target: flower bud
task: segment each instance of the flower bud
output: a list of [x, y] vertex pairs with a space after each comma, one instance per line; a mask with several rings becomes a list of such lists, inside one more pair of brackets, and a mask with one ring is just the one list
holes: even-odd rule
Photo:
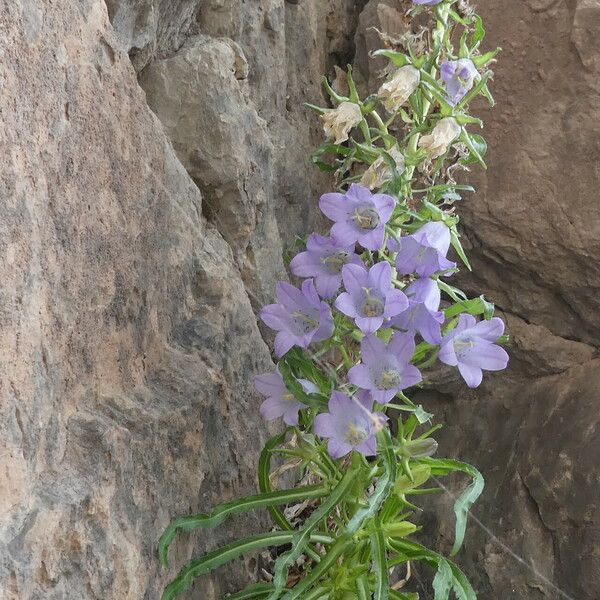
[[321, 116], [326, 137], [335, 139], [335, 144], [339, 144], [347, 141], [350, 130], [362, 121], [362, 113], [360, 108], [357, 104], [350, 102], [342, 102], [337, 108], [329, 111]]
[[414, 440], [405, 442], [402, 449], [403, 453], [408, 456], [414, 458], [431, 457], [437, 450], [438, 444], [432, 437], [420, 440]]
[[[375, 161], [364, 173], [360, 183], [371, 190], [379, 188], [393, 179], [392, 170], [388, 161], [385, 156], [380, 156]], [[394, 160], [398, 174], [402, 174], [405, 169], [405, 161], [404, 156], [396, 146], [387, 151], [387, 152]]]
[[461, 128], [453, 117], [447, 117], [440, 120], [435, 127], [431, 134], [422, 137], [419, 141], [419, 147], [425, 149], [429, 158], [433, 159], [437, 158], [445, 153], [450, 145], [460, 134]]
[[420, 81], [420, 73], [414, 66], [407, 65], [397, 70], [392, 77], [381, 86], [377, 95], [382, 101], [387, 111], [391, 113], [395, 113], [407, 102], [409, 98], [419, 85]]

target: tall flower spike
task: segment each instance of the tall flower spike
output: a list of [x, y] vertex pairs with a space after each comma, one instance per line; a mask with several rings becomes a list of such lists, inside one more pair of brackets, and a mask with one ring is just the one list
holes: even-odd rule
[[348, 140], [350, 130], [362, 121], [362, 115], [360, 107], [356, 104], [351, 102], [343, 102], [335, 109], [333, 109], [321, 115], [324, 131], [327, 138], [334, 139], [334, 144], [340, 144]]
[[260, 317], [266, 325], [278, 332], [275, 341], [275, 355], [280, 358], [294, 346], [306, 348], [313, 342], [323, 341], [331, 337], [334, 329], [333, 319], [329, 305], [320, 300], [312, 280], [307, 280], [303, 282], [301, 290], [288, 283], [282, 282], [277, 284], [277, 296], [279, 303], [266, 306], [261, 310]]
[[372, 413], [373, 401], [368, 394], [358, 394], [352, 399], [340, 392], [332, 392], [328, 407], [329, 412], [317, 415], [314, 422], [314, 431], [316, 435], [328, 439], [328, 451], [333, 458], [338, 459], [355, 450], [366, 456], [375, 456], [377, 449], [376, 433], [388, 419], [383, 413]]
[[361, 363], [351, 368], [348, 373], [348, 378], [351, 383], [362, 389], [369, 390], [375, 401], [381, 404], [387, 403], [399, 392], [415, 385], [423, 380], [420, 371], [410, 363], [415, 350], [414, 338], [411, 334], [395, 333], [387, 346], [383, 341], [373, 335], [367, 336], [361, 341]]
[[383, 325], [384, 319], [396, 316], [408, 308], [408, 300], [402, 291], [394, 289], [391, 282], [392, 272], [391, 266], [386, 261], [375, 264], [370, 270], [356, 265], [347, 265], [341, 270], [346, 291], [335, 300], [335, 307], [341, 312], [355, 320], [356, 324], [364, 334], [374, 333]]
[[[272, 373], [258, 375], [255, 379], [254, 385], [258, 392], [265, 396], [266, 400], [260, 405], [260, 412], [265, 420], [270, 421], [282, 416], [284, 423], [291, 426], [297, 426], [299, 422], [298, 416], [299, 410], [306, 407], [295, 399], [294, 395], [289, 392], [279, 371]], [[298, 381], [306, 393], [318, 393], [318, 388], [311, 382], [300, 378]]]
[[497, 371], [506, 369], [509, 359], [508, 355], [504, 349], [495, 344], [504, 331], [504, 322], [499, 318], [495, 317], [490, 320], [477, 322], [474, 316], [462, 313], [459, 317], [458, 325], [444, 337], [439, 354], [440, 361], [451, 366], [457, 366], [461, 375], [469, 387], [473, 388], [478, 387], [481, 383], [483, 375], [482, 370]]
[[384, 239], [385, 227], [393, 212], [395, 205], [395, 198], [382, 194], [373, 194], [366, 188], [357, 184], [352, 184], [346, 193], [332, 193], [324, 194], [320, 200], [320, 209], [328, 218], [335, 222], [331, 231], [332, 237], [342, 244], [353, 244], [357, 242], [369, 250], [377, 250], [381, 248]]
[[442, 64], [440, 70], [442, 79], [445, 85], [448, 96], [447, 97], [448, 102], [454, 106], [460, 102], [463, 98], [472, 88], [475, 80], [479, 77], [479, 73], [472, 60], [467, 58], [463, 58], [455, 61], [448, 61]]
[[450, 247], [451, 237], [449, 228], [443, 222], [429, 222], [412, 234], [398, 239], [390, 239], [387, 246], [392, 252], [397, 252], [396, 267], [399, 274], [406, 275], [416, 273], [421, 277], [428, 277], [437, 272], [446, 271], [456, 267], [456, 263], [447, 260], [446, 255]]
[[309, 237], [306, 244], [307, 250], [294, 257], [290, 264], [290, 269], [294, 275], [301, 277], [314, 277], [317, 291], [322, 298], [332, 298], [341, 287], [343, 266], [347, 264], [363, 265], [359, 256], [354, 253], [354, 244], [341, 244], [332, 238], [321, 236], [313, 233]]
[[444, 313], [439, 310], [441, 295], [438, 285], [434, 280], [427, 278], [417, 279], [404, 290], [409, 300], [409, 308], [391, 320], [391, 325], [399, 330], [414, 334], [417, 331], [425, 341], [436, 346], [441, 343], [441, 325], [445, 322]]
[[433, 160], [445, 154], [449, 147], [460, 134], [461, 129], [456, 120], [452, 117], [446, 117], [439, 121], [431, 133], [422, 137], [418, 142], [418, 146], [426, 151], [428, 158]]

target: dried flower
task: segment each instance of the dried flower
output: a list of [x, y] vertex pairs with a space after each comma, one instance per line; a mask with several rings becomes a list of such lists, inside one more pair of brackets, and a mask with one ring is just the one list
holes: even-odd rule
[[333, 319], [329, 305], [320, 300], [312, 280], [303, 281], [301, 290], [284, 281], [277, 284], [277, 297], [280, 303], [264, 306], [259, 315], [265, 324], [278, 332], [276, 337], [274, 346], [276, 355], [279, 359], [295, 345], [305, 348], [312, 342], [323, 341], [331, 336], [334, 328]]
[[439, 4], [444, 0], [412, 0], [413, 4], [420, 5], [431, 6]]
[[366, 188], [357, 184], [352, 184], [346, 194], [336, 193], [325, 194], [321, 197], [319, 206], [322, 212], [330, 219], [335, 222], [331, 230], [332, 237], [340, 244], [353, 244], [358, 241], [362, 246], [370, 250], [378, 250], [383, 242], [385, 229], [385, 225], [392, 215], [395, 205], [395, 198], [382, 194], [373, 194]]
[[440, 120], [430, 134], [422, 137], [419, 141], [419, 147], [425, 149], [429, 158], [434, 159], [444, 154], [453, 141], [460, 135], [461, 128], [453, 117], [447, 117]]
[[408, 308], [408, 300], [402, 291], [394, 289], [391, 282], [392, 270], [388, 262], [376, 263], [369, 271], [364, 267], [352, 264], [344, 266], [342, 274], [346, 292], [342, 293], [335, 301], [336, 308], [344, 314], [354, 319], [356, 324], [364, 334], [374, 333], [382, 326], [385, 318], [389, 318], [397, 315]]
[[332, 298], [341, 287], [343, 266], [347, 264], [363, 264], [359, 256], [354, 253], [354, 243], [348, 244], [341, 244], [331, 237], [325, 237], [312, 233], [307, 240], [307, 251], [301, 253], [294, 257], [290, 264], [290, 268], [293, 274], [300, 277], [314, 277], [317, 291], [322, 298]]
[[314, 432], [321, 437], [328, 438], [328, 452], [335, 459], [343, 457], [351, 451], [355, 450], [366, 456], [372, 456], [376, 454], [377, 446], [376, 434], [388, 418], [382, 413], [372, 413], [373, 401], [368, 394], [358, 394], [352, 399], [340, 392], [333, 392], [328, 405], [329, 412], [317, 415], [314, 422]]
[[457, 366], [463, 378], [469, 387], [474, 388], [480, 386], [482, 379], [482, 370], [495, 371], [504, 370], [507, 366], [509, 358], [505, 350], [494, 343], [504, 333], [504, 322], [499, 318], [495, 317], [490, 320], [477, 322], [472, 315], [462, 313], [459, 317], [458, 325], [444, 337], [438, 358], [444, 363], [451, 366]]
[[[363, 175], [360, 183], [371, 190], [379, 188], [393, 179], [393, 172], [388, 160], [385, 156], [379, 156], [368, 168]], [[398, 175], [402, 174], [405, 170], [405, 161], [404, 156], [397, 146], [395, 146], [386, 152], [393, 158]]]
[[351, 129], [361, 122], [362, 118], [361, 108], [356, 104], [351, 102], [342, 102], [338, 107], [327, 112], [321, 116], [326, 137], [335, 139], [334, 144], [340, 144], [348, 140], [348, 136]]
[[391, 113], [395, 113], [407, 102], [409, 98], [419, 85], [420, 81], [420, 73], [416, 68], [411, 65], [407, 65], [398, 69], [389, 80], [384, 83], [380, 88], [377, 94], [382, 101], [387, 111]]

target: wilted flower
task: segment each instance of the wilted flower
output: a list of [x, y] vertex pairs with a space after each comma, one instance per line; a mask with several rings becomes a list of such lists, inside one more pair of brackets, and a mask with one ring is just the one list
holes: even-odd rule
[[431, 133], [421, 138], [418, 143], [419, 147], [425, 149], [429, 158], [433, 159], [437, 158], [445, 153], [452, 142], [460, 135], [461, 129], [456, 120], [452, 117], [446, 117], [439, 121]]
[[388, 345], [375, 336], [371, 335], [364, 337], [361, 343], [361, 363], [351, 368], [348, 373], [348, 378], [351, 383], [363, 389], [369, 390], [372, 396], [378, 403], [383, 404], [387, 403], [400, 391], [418, 384], [422, 379], [420, 371], [410, 363], [415, 350], [415, 344], [413, 335], [402, 333], [394, 333]]
[[396, 267], [399, 274], [408, 275], [416, 272], [421, 277], [427, 277], [439, 271], [445, 271], [456, 267], [456, 263], [450, 261], [445, 258], [449, 249], [451, 237], [449, 228], [443, 222], [429, 222], [412, 234], [398, 239], [389, 239], [388, 244], [389, 249], [394, 252], [398, 252], [396, 259]]
[[357, 326], [366, 334], [373, 333], [381, 327], [385, 319], [398, 315], [408, 307], [408, 300], [402, 291], [394, 289], [391, 282], [392, 274], [391, 266], [386, 261], [375, 264], [368, 272], [365, 267], [351, 264], [343, 267], [342, 274], [346, 292], [342, 293], [335, 301], [336, 309], [355, 320]]
[[382, 101], [387, 111], [391, 113], [395, 113], [407, 102], [409, 98], [419, 85], [420, 81], [420, 73], [416, 68], [411, 65], [407, 65], [398, 69], [389, 80], [384, 83], [380, 88], [377, 94]]
[[274, 346], [276, 355], [279, 359], [295, 345], [305, 348], [312, 342], [318, 342], [327, 339], [332, 335], [334, 327], [331, 310], [327, 303], [320, 300], [315, 288], [313, 281], [309, 279], [303, 282], [301, 290], [288, 283], [282, 282], [277, 284], [277, 296], [279, 303], [265, 306], [261, 311], [260, 316], [265, 324], [278, 332], [276, 337]]
[[348, 135], [351, 129], [361, 122], [362, 118], [361, 108], [356, 104], [351, 102], [343, 102], [335, 109], [330, 110], [321, 116], [326, 137], [335, 139], [334, 144], [340, 144], [348, 140]]
[[294, 257], [290, 264], [290, 268], [293, 274], [300, 277], [314, 277], [317, 291], [323, 298], [332, 298], [340, 287], [342, 280], [342, 267], [347, 264], [353, 264], [362, 265], [360, 258], [354, 251], [354, 243], [348, 244], [341, 244], [334, 239], [316, 234], [311, 234], [307, 241], [307, 251], [301, 253]]
[[395, 206], [395, 201], [393, 197], [382, 194], [373, 194], [366, 188], [360, 185], [352, 184], [346, 194], [338, 193], [328, 193], [323, 195], [320, 200], [320, 209], [328, 218], [335, 222], [331, 230], [332, 237], [339, 243], [350, 245], [358, 241], [362, 246], [370, 250], [378, 250], [383, 242], [385, 229], [385, 225], [390, 218]]
[[[257, 390], [267, 398], [260, 406], [260, 412], [264, 419], [268, 421], [281, 417], [287, 425], [294, 426], [298, 426], [298, 414], [300, 409], [305, 407], [303, 404], [296, 400], [293, 394], [289, 392], [279, 371], [272, 373], [258, 375], [255, 379], [254, 385]], [[317, 388], [312, 382], [302, 379], [297, 380], [301, 385], [306, 393], [310, 394], [319, 392]]]
[[[360, 184], [372, 190], [380, 187], [393, 179], [393, 172], [387, 158], [381, 155], [368, 168], [363, 175]], [[403, 173], [405, 169], [405, 161], [404, 154], [395, 146], [387, 151], [395, 163], [396, 170], [399, 175]]]
[[471, 59], [465, 58], [454, 61], [448, 61], [442, 64], [440, 70], [442, 79], [445, 85], [448, 96], [448, 102], [453, 105], [458, 104], [462, 99], [472, 88], [475, 80], [479, 75], [477, 69]]
[[372, 456], [376, 454], [377, 447], [376, 434], [383, 426], [388, 417], [381, 413], [372, 413], [373, 401], [368, 394], [358, 394], [352, 399], [340, 392], [332, 392], [328, 407], [330, 412], [317, 415], [314, 422], [314, 432], [319, 436], [328, 439], [328, 452], [335, 459], [343, 457], [351, 451], [355, 450], [366, 456]]
[[441, 343], [441, 326], [444, 322], [444, 314], [438, 310], [441, 299], [441, 293], [436, 282], [428, 278], [423, 278], [417, 280], [407, 287], [404, 291], [409, 300], [409, 308], [399, 315], [391, 320], [391, 326], [406, 332], [413, 333], [418, 332], [426, 342], [436, 345]]
[[442, 2], [444, 0], [412, 0], [413, 4], [431, 6], [436, 5]]
[[458, 325], [444, 337], [438, 358], [444, 363], [451, 366], [457, 366], [463, 378], [469, 387], [474, 388], [479, 386], [482, 380], [482, 370], [497, 371], [505, 369], [508, 363], [509, 357], [505, 350], [494, 343], [504, 333], [504, 323], [501, 319], [496, 317], [489, 320], [477, 322], [474, 316], [462, 313], [459, 317]]

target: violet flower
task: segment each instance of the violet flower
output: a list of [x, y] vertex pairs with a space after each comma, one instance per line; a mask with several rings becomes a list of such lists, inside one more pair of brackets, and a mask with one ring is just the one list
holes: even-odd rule
[[444, 337], [439, 354], [440, 361], [451, 366], [457, 366], [463, 378], [469, 387], [474, 388], [480, 386], [482, 379], [482, 370], [495, 371], [504, 370], [507, 366], [509, 357], [504, 349], [494, 343], [504, 333], [504, 323], [501, 319], [496, 317], [489, 320], [477, 322], [474, 316], [462, 313], [459, 317], [458, 325]]
[[376, 434], [388, 419], [383, 413], [372, 413], [373, 401], [367, 393], [358, 393], [352, 399], [340, 392], [332, 392], [328, 407], [330, 412], [317, 415], [314, 421], [314, 433], [323, 438], [328, 438], [328, 453], [335, 459], [341, 458], [353, 450], [357, 451], [366, 456], [372, 456], [376, 454], [377, 446]]
[[334, 328], [333, 318], [329, 305], [320, 299], [315, 288], [313, 281], [309, 279], [304, 281], [300, 290], [288, 283], [282, 282], [278, 283], [276, 290], [279, 303], [265, 306], [261, 311], [260, 317], [267, 326], [278, 331], [274, 346], [276, 357], [280, 358], [296, 345], [306, 349], [311, 342], [324, 341], [332, 335]]
[[396, 259], [396, 267], [399, 274], [406, 275], [416, 273], [421, 277], [428, 277], [439, 271], [445, 271], [455, 268], [457, 264], [446, 259], [446, 255], [449, 249], [451, 237], [449, 228], [440, 221], [427, 223], [411, 235], [388, 241], [388, 248], [394, 252], [398, 252]]
[[375, 401], [381, 404], [388, 403], [399, 391], [414, 386], [423, 380], [420, 371], [410, 363], [415, 350], [415, 343], [413, 335], [406, 333], [395, 333], [387, 345], [381, 340], [375, 336], [366, 336], [361, 343], [361, 363], [356, 365], [348, 371], [348, 380], [359, 388], [369, 390]]
[[384, 237], [385, 225], [390, 218], [394, 209], [396, 201], [393, 197], [382, 194], [373, 194], [366, 188], [357, 184], [352, 184], [346, 193], [328, 193], [323, 195], [320, 200], [320, 209], [328, 218], [335, 222], [331, 230], [332, 237], [336, 239], [340, 244], [349, 245], [358, 242], [365, 248], [372, 250], [380, 250]]
[[342, 280], [342, 267], [347, 264], [363, 265], [359, 256], [354, 253], [354, 244], [340, 244], [336, 240], [316, 234], [311, 234], [307, 241], [307, 251], [300, 253], [294, 257], [290, 264], [290, 268], [293, 274], [300, 277], [314, 277], [317, 291], [322, 298], [332, 298], [340, 287]]
[[472, 60], [468, 58], [464, 58], [454, 61], [448, 61], [442, 64], [440, 70], [442, 79], [446, 88], [448, 102], [454, 106], [459, 103], [472, 88], [475, 80], [479, 77], [479, 73]]
[[[255, 379], [254, 383], [255, 387], [267, 399], [260, 405], [260, 413], [265, 420], [270, 421], [282, 416], [285, 424], [292, 426], [297, 426], [299, 422], [298, 417], [299, 410], [305, 408], [305, 405], [296, 400], [293, 394], [289, 392], [279, 371], [272, 373], [258, 375]], [[297, 379], [307, 394], [317, 393], [318, 389], [312, 382], [302, 379]]]
[[342, 270], [342, 275], [346, 292], [339, 295], [335, 302], [335, 307], [344, 314], [354, 319], [356, 324], [361, 331], [366, 334], [374, 333], [383, 325], [384, 319], [396, 316], [408, 308], [408, 300], [403, 292], [392, 287], [392, 268], [386, 261], [375, 264], [368, 272], [365, 267], [351, 264], [344, 266]]
[[404, 291], [409, 300], [409, 308], [405, 311], [391, 320], [391, 325], [399, 330], [414, 334], [417, 331], [425, 341], [436, 346], [441, 343], [441, 326], [444, 322], [444, 314], [438, 310], [440, 305], [441, 295], [438, 285], [434, 280], [427, 278], [415, 280]]
[[444, 0], [412, 0], [413, 4], [419, 5], [432, 6], [436, 5], [442, 2]]

